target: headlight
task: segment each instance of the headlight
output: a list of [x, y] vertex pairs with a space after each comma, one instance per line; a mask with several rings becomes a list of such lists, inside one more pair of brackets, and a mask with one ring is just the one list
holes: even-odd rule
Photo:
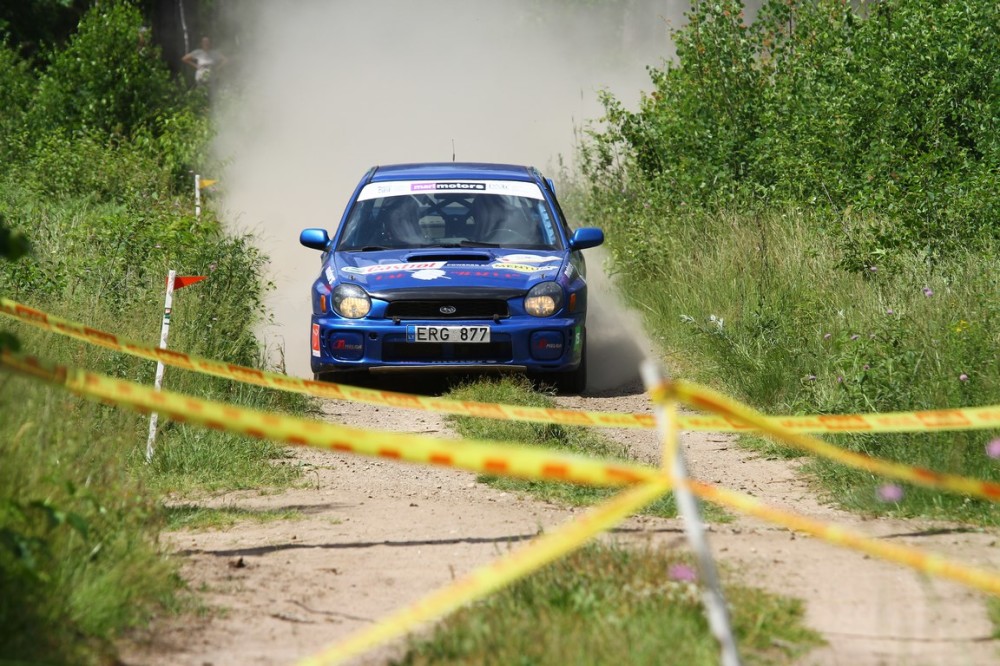
[[563, 289], [558, 283], [551, 281], [539, 283], [530, 289], [524, 300], [524, 306], [527, 313], [537, 317], [544, 317], [551, 316], [561, 307], [563, 299]]
[[361, 318], [367, 315], [371, 308], [371, 301], [367, 293], [359, 286], [352, 284], [339, 284], [332, 293], [332, 303], [335, 311], [343, 317], [354, 319]]

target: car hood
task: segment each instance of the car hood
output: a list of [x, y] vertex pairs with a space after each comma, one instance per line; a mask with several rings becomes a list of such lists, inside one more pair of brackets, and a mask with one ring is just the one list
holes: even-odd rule
[[488, 248], [452, 249], [429, 248], [417, 250], [396, 250], [369, 252], [339, 252], [332, 255], [325, 271], [328, 282], [354, 282], [373, 292], [406, 289], [444, 288], [450, 290], [456, 288], [471, 287], [526, 291], [537, 282], [555, 279], [564, 265], [565, 251], [523, 251]]

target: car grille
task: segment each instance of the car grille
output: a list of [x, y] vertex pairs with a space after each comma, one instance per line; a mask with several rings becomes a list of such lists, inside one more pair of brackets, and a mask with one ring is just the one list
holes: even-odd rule
[[404, 341], [384, 341], [382, 347], [382, 356], [385, 361], [461, 363], [466, 362], [510, 362], [512, 358], [512, 345], [509, 340], [486, 343], [408, 343]]
[[[386, 318], [443, 320], [474, 319], [488, 320], [497, 316], [504, 318], [509, 316], [506, 300], [469, 300], [451, 299], [449, 300], [406, 300], [390, 302], [386, 308]], [[454, 308], [456, 312], [450, 313], [442, 312], [442, 308]]]

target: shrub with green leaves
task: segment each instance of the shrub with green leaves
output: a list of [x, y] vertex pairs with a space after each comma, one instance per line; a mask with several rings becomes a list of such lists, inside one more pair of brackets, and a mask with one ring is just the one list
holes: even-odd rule
[[[996, 37], [1000, 32], [1000, 5], [990, 0], [947, 4], [931, 0], [889, 0], [856, 6], [837, 0], [769, 0], [751, 25], [745, 24], [740, 1], [694, 2], [687, 24], [676, 33], [677, 60], [663, 69], [651, 69], [653, 88], [634, 113], [610, 96], [605, 96], [606, 128], [593, 132], [584, 152], [590, 179], [600, 184], [646, 181], [673, 205], [718, 205], [755, 198], [771, 203], [796, 203], [828, 210], [831, 229], [838, 230], [840, 213], [854, 209], [879, 214], [881, 225], [867, 229], [862, 255], [902, 248], [940, 254], [996, 236], [1000, 199], [1000, 55]], [[850, 239], [858, 239], [855, 229], [844, 229]]]
[[129, 1], [119, 1], [95, 4], [83, 18], [66, 48], [58, 51], [40, 79], [38, 93], [27, 119], [36, 137], [58, 128], [86, 134], [93, 132], [130, 136], [139, 128], [152, 127], [159, 110], [172, 107], [180, 91], [159, 55], [159, 48], [138, 42], [143, 17]]

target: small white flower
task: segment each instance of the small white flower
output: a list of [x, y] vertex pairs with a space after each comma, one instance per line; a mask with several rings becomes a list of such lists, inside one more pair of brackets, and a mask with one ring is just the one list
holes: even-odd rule
[[695, 321], [694, 318], [685, 314], [681, 314], [680, 317], [681, 322], [686, 323], [692, 323]]

